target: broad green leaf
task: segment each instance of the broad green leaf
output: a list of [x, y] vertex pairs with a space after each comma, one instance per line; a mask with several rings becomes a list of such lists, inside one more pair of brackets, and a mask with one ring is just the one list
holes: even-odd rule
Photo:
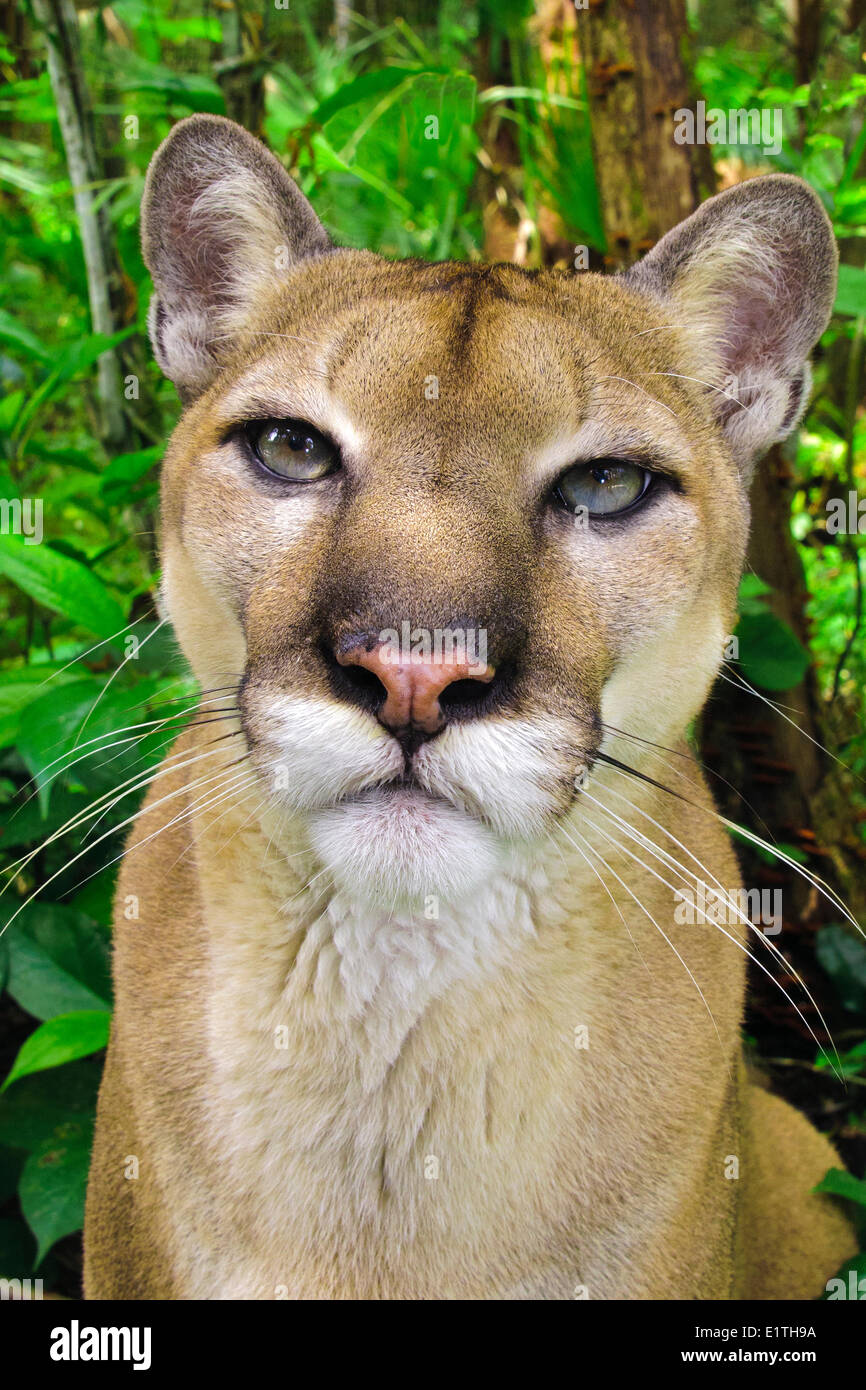
[[14, 926], [7, 932], [10, 961], [7, 988], [9, 993], [24, 1010], [41, 1020], [51, 1019], [61, 1013], [102, 1010], [110, 1012], [110, 1005], [65, 971], [55, 962], [39, 944], [23, 934], [15, 932]]
[[20, 1078], [35, 1072], [56, 1067], [99, 1051], [107, 1045], [110, 1029], [110, 1014], [100, 1009], [65, 1014], [45, 1022], [25, 1040], [1, 1089], [5, 1090]]
[[37, 900], [27, 905], [17, 919], [19, 929], [40, 946], [56, 964], [98, 997], [97, 1007], [111, 1000], [111, 980], [109, 932], [82, 908], [64, 903]]
[[411, 216], [413, 206], [384, 180], [357, 164], [349, 165], [341, 158], [320, 132], [313, 136], [312, 144], [317, 156], [317, 162], [322, 169], [339, 171], [350, 175], [371, 187], [399, 209], [404, 215]]
[[50, 360], [51, 354], [38, 337], [6, 310], [0, 309], [0, 341], [15, 345], [28, 356], [44, 362]]
[[20, 1006], [41, 1021], [77, 1011], [110, 1010], [111, 993], [109, 955], [107, 939], [96, 923], [82, 913], [59, 903], [35, 903], [28, 905], [1, 938], [8, 942], [9, 964], [8, 991]]
[[825, 1193], [841, 1197], [866, 1207], [866, 1181], [858, 1179], [843, 1169], [831, 1168], [813, 1190], [817, 1193]]
[[759, 613], [767, 611], [766, 605], [763, 600], [772, 593], [771, 587], [756, 574], [749, 573], [743, 575], [739, 588], [739, 610], [741, 614], [752, 613]]
[[24, 1216], [37, 1241], [37, 1266], [56, 1241], [80, 1228], [83, 1223], [86, 1187], [93, 1136], [93, 1123], [68, 1121], [56, 1127], [53, 1133], [30, 1154], [24, 1167], [19, 1185], [19, 1198]]
[[819, 929], [816, 940], [816, 954], [819, 962], [834, 984], [843, 1007], [854, 1013], [866, 1013], [866, 945], [861, 938], [840, 924], [830, 924]]
[[0, 1144], [0, 1205], [16, 1193], [27, 1150], [20, 1148], [15, 1148]]
[[322, 126], [338, 112], [345, 108], [391, 91], [422, 70], [418, 65], [393, 64], [382, 68], [367, 72], [341, 86], [314, 109], [308, 118], [311, 124]]
[[93, 450], [87, 451], [70, 447], [66, 445], [42, 440], [30, 441], [27, 453], [47, 461], [63, 465], [70, 465], [76, 469], [101, 477], [103, 472], [103, 465]]
[[44, 815], [43, 799], [30, 796], [16, 812], [4, 815], [4, 822], [0, 828], [0, 846], [6, 852], [19, 848], [31, 846], [34, 840], [43, 840], [65, 825], [70, 819], [89, 808], [92, 803], [92, 794], [83, 790], [70, 791], [63, 787], [52, 790], [50, 810]]
[[53, 191], [52, 181], [44, 173], [31, 171], [15, 165], [6, 160], [0, 160], [0, 182], [5, 182], [26, 193], [38, 196], [47, 194]]
[[739, 591], [740, 597], [758, 597], [768, 595], [773, 592], [771, 586], [758, 575], [752, 572], [744, 573], [740, 582]]
[[131, 74], [117, 83], [119, 90], [130, 92], [151, 92], [161, 95], [170, 105], [179, 105], [191, 111], [225, 115], [225, 97], [218, 84], [208, 77], [194, 73], [183, 73], [174, 71], [160, 63], [152, 62], [136, 57], [132, 63], [127, 63]]
[[73, 898], [72, 905], [75, 911], [82, 914], [101, 928], [98, 934], [105, 950], [105, 966], [107, 970], [107, 989], [96, 989], [107, 998], [111, 998], [110, 951], [108, 946], [118, 871], [118, 864], [109, 864], [106, 868], [94, 875], [90, 876]]
[[[52, 786], [79, 753], [87, 753], [86, 763], [76, 765], [80, 777], [90, 765], [90, 759], [104, 759], [103, 745], [131, 735], [129, 731], [144, 718], [143, 707], [162, 683], [157, 680], [140, 681], [133, 687], [123, 687], [104, 678], [91, 677], [49, 691], [30, 706], [17, 739], [17, 748], [36, 781], [42, 805], [47, 808]], [[118, 733], [125, 728], [128, 734]]]
[[96, 576], [82, 564], [54, 549], [47, 543], [29, 545], [24, 536], [0, 535], [0, 572], [39, 603], [60, 613], [101, 637], [111, 636], [124, 628], [125, 620], [123, 609]]
[[33, 1074], [21, 1079], [7, 1092], [0, 1094], [0, 1144], [31, 1151], [50, 1135], [56, 1126], [68, 1120], [86, 1120], [93, 1117], [102, 1070], [102, 1058], [90, 1056], [59, 1068]]
[[18, 730], [22, 712], [36, 699], [48, 690], [46, 682], [53, 677], [54, 689], [66, 684], [75, 677], [72, 672], [61, 672], [54, 668], [32, 666], [0, 672], [0, 747], [13, 743]]
[[100, 479], [100, 491], [109, 496], [121, 494], [135, 483], [160, 461], [164, 452], [162, 444], [147, 449], [116, 456], [103, 472]]
[[739, 643], [739, 664], [746, 678], [755, 685], [768, 690], [786, 690], [800, 683], [809, 665], [808, 654], [789, 627], [769, 611], [743, 613], [735, 633]]

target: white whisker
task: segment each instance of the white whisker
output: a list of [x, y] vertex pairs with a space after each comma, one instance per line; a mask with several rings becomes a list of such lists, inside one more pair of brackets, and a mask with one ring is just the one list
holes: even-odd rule
[[[616, 879], [652, 923], [683, 966], [694, 986], [711, 1020], [723, 1057], [725, 1056], [724, 1046], [712, 1012], [704, 994], [693, 973], [675, 946], [646, 907], [610, 864], [605, 861], [605, 866]], [[601, 858], [598, 850], [572, 825], [572, 828], [590, 852]], [[604, 837], [616, 845], [609, 835]], [[566, 838], [571, 839], [566, 831]]]
[[[720, 924], [715, 922], [706, 923], [713, 926], [747, 955], [768, 978], [774, 983], [794, 1009], [808, 1030], [820, 1051], [824, 1052], [833, 1064], [823, 1045], [799, 1007], [784, 987], [772, 974], [758, 957]], [[615, 840], [586, 815], [587, 823], [594, 829], [636, 862], [672, 892], [676, 892], [675, 887], [654, 870], [649, 864], [631, 851], [620, 841]], [[601, 809], [615, 820], [620, 819], [602, 805]], [[633, 832], [630, 837], [640, 843], [639, 832]], [[841, 1081], [843, 1078], [841, 1072], [837, 1074]], [[831, 1046], [836, 1050], [831, 1037]], [[631, 832], [633, 827], [627, 827]]]
[[[72, 747], [77, 747], [81, 736], [88, 722], [112, 683], [132, 658], [133, 653], [129, 653], [115, 669], [105, 683], [81, 724]], [[161, 619], [151, 632], [138, 644], [135, 654], [137, 658], [138, 653], [165, 625], [167, 619]]]
[[[799, 985], [814, 1008], [836, 1052], [828, 1025], [814, 997], [803, 979], [772, 940], [741, 910], [728, 891], [703, 863], [675, 836], [651, 816], [612, 787], [607, 787], [609, 792], [625, 802], [660, 830], [693, 860], [707, 877], [704, 881], [710, 880], [723, 897], [726, 906], [732, 908], [740, 921], [756, 934]], [[636, 837], [640, 843], [678, 872], [684, 878], [688, 877], [699, 884], [703, 881], [691, 870], [687, 869], [635, 827], [618, 816], [596, 798], [588, 797], [625, 829]]]

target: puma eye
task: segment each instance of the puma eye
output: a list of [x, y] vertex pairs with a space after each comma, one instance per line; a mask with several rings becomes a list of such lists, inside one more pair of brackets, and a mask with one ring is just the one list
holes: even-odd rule
[[555, 497], [570, 511], [574, 512], [583, 507], [590, 517], [608, 516], [623, 512], [631, 507], [645, 495], [652, 483], [654, 476], [647, 468], [632, 462], [609, 458], [604, 458], [575, 466], [562, 475], [556, 486]]
[[339, 468], [340, 460], [336, 446], [311, 426], [302, 421], [252, 421], [245, 426], [246, 437], [255, 457], [266, 469], [282, 478], [297, 482], [313, 482], [326, 476]]

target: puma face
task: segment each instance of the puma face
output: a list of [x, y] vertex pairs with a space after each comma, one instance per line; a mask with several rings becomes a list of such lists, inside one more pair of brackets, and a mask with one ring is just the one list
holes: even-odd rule
[[680, 737], [706, 698], [733, 623], [748, 526], [748, 479], [757, 455], [794, 427], [808, 395], [807, 355], [830, 315], [835, 277], [835, 247], [825, 214], [807, 186], [786, 176], [756, 179], [713, 199], [622, 278], [523, 271], [508, 265], [392, 263], [372, 254], [334, 248], [299, 189], [258, 142], [219, 117], [180, 122], [153, 160], [144, 203], [144, 251], [156, 285], [150, 326], [157, 357], [188, 405], [166, 457], [163, 486], [164, 603], [204, 690], [235, 684], [245, 744], [266, 798], [302, 829], [317, 857], [348, 893], [385, 904], [458, 897], [500, 870], [515, 846], [535, 844], [578, 808], [582, 781], [618, 733], [667, 744]]

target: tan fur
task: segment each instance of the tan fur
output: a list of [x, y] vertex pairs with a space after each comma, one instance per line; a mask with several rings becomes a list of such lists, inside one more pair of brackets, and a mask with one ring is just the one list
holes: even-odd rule
[[[245, 327], [206, 359], [172, 316], [154, 329], [192, 399], [167, 451], [163, 482], [164, 605], [204, 688], [245, 680], [232, 721], [185, 732], [152, 788], [124, 861], [117, 903], [138, 900], [138, 919], [117, 912], [115, 943], [116, 1012], [100, 1106], [86, 1217], [86, 1295], [99, 1298], [805, 1298], [817, 1296], [855, 1245], [845, 1216], [811, 1188], [837, 1159], [829, 1143], [789, 1107], [748, 1082], [740, 1054], [747, 928], [674, 921], [675, 870], [626, 837], [599, 802], [707, 882], [738, 885], [737, 863], [683, 735], [707, 696], [732, 624], [749, 517], [738, 449], [699, 381], [706, 369], [676, 309], [644, 284], [453, 265], [389, 264], [368, 253], [326, 250], [305, 223], [307, 253], [267, 290], [262, 273], [248, 276]], [[451, 725], [414, 757], [422, 793], [370, 793], [400, 775], [404, 757], [376, 718], [336, 694], [320, 651], [352, 634], [399, 626], [404, 617], [420, 628], [475, 621], [489, 632], [493, 665], [516, 670], [501, 705], [481, 718]], [[570, 462], [647, 447], [682, 480], [628, 522], [582, 532], [545, 502], [550, 485]], [[308, 420], [342, 445], [344, 474], [291, 493], [259, 480], [231, 430], [255, 413]], [[183, 140], [228, 142], [255, 172], [265, 155], [224, 123], [198, 118], [151, 174], [145, 242], [161, 299], [180, 294], [160, 213], [162, 181], [181, 188]], [[688, 804], [595, 760], [599, 748], [688, 796]], [[765, 429], [778, 432], [785, 379], [777, 368]], [[177, 314], [215, 312], [203, 282]], [[226, 277], [236, 316], [241, 278]], [[575, 795], [575, 775], [590, 766], [585, 792]], [[198, 186], [186, 201], [205, 218]]]

